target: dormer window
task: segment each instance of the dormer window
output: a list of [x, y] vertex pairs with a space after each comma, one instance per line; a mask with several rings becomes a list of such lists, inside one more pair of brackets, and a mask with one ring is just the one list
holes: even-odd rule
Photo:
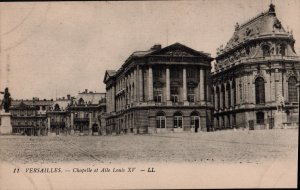
[[81, 97], [78, 102], [79, 105], [83, 105], [84, 103], [84, 101]]
[[266, 56], [270, 56], [270, 46], [268, 45], [263, 45], [262, 48], [264, 58]]

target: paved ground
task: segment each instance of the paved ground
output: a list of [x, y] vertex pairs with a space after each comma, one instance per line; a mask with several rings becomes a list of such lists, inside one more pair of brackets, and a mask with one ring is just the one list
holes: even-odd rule
[[221, 131], [210, 133], [195, 133], [140, 135], [100, 136], [71, 136], [49, 137], [0, 136], [0, 161], [16, 162], [21, 163], [41, 163], [80, 162], [114, 163], [123, 162], [189, 162], [205, 162], [217, 163], [221, 162], [230, 163], [254, 163], [258, 164], [265, 161], [282, 160], [293, 160], [297, 159], [298, 149], [298, 129], [288, 129], [286, 130], [237, 131]]

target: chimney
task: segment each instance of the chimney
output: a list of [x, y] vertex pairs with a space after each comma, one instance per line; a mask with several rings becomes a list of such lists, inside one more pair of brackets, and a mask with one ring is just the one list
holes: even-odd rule
[[67, 96], [68, 101], [69, 100], [70, 100], [71, 97], [69, 93]]
[[161, 49], [161, 44], [154, 44], [151, 48], [150, 50], [156, 50], [154, 51], [159, 50]]

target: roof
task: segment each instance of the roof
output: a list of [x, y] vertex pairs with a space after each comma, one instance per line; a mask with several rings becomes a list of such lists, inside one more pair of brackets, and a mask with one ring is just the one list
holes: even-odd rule
[[51, 106], [54, 102], [50, 100], [12, 100], [11, 105], [14, 106], [18, 106], [22, 101], [25, 105], [32, 106]]
[[203, 51], [197, 51], [182, 44], [177, 42], [171, 45], [161, 48], [161, 44], [156, 44], [146, 51], [136, 51], [131, 54], [126, 60], [122, 66], [117, 71], [111, 70], [107, 70], [104, 77], [104, 83], [106, 83], [110, 78], [114, 77], [123, 70], [130, 61], [135, 58], [141, 58], [151, 56], [158, 56], [179, 57], [202, 57], [208, 60], [212, 61], [213, 59], [210, 54], [202, 52]]
[[262, 13], [251, 19], [245, 23], [240, 25], [237, 23], [235, 27], [235, 31], [233, 35], [229, 41], [227, 43], [224, 49], [223, 48], [223, 47], [220, 48], [218, 54], [227, 52], [232, 49], [233, 49], [240, 44], [251, 40], [257, 38], [275, 35], [277, 34], [283, 36], [288, 37], [290, 36], [289, 32], [286, 31], [281, 24], [281, 23], [276, 16], [275, 9], [275, 5], [271, 4], [268, 11]]
[[75, 100], [77, 102], [82, 98], [84, 102], [90, 104], [88, 103], [93, 104], [95, 104], [93, 105], [99, 104], [100, 100], [101, 100], [105, 99], [106, 95], [106, 93], [102, 93], [88, 92], [83, 92], [78, 94]]
[[115, 75], [117, 72], [118, 71], [112, 70], [106, 70], [107, 73], [110, 77]]

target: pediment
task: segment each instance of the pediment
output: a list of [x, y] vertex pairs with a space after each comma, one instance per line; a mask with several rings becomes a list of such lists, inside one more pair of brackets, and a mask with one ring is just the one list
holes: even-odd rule
[[175, 43], [175, 44], [168, 46], [162, 49], [149, 54], [147, 55], [154, 56], [163, 56], [180, 57], [203, 57], [210, 58], [208, 55], [202, 52], [197, 51], [193, 49], [179, 43]]

